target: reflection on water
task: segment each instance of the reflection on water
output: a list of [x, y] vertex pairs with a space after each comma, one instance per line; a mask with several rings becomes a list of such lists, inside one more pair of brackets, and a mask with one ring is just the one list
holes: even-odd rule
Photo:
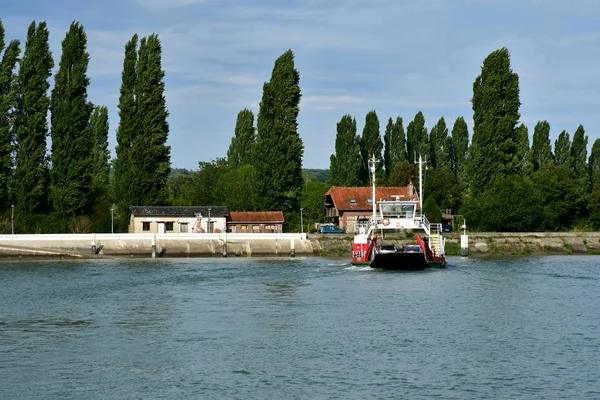
[[271, 258], [57, 261], [0, 263], [0, 399], [67, 399], [178, 398], [227, 399], [268, 398], [437, 398], [452, 399], [477, 398], [600, 398], [600, 257], [573, 256], [491, 260], [452, 258], [448, 269], [411, 273], [390, 273], [354, 267], [344, 260]]

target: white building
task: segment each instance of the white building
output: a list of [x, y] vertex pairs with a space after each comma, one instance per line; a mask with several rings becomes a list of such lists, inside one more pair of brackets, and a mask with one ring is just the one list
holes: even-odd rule
[[228, 209], [224, 206], [193, 206], [189, 207], [183, 206], [132, 206], [130, 216], [129, 233], [136, 233], [219, 233], [225, 231], [227, 224]]

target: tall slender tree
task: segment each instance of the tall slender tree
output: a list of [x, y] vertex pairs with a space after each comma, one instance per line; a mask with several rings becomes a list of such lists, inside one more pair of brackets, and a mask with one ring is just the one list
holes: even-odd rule
[[82, 25], [77, 22], [73, 22], [62, 43], [62, 54], [52, 93], [51, 106], [52, 165], [51, 174], [51, 199], [54, 210], [59, 216], [68, 217], [87, 214], [91, 211], [92, 199], [92, 171], [91, 154], [93, 142], [88, 127], [92, 109], [87, 100], [87, 88], [90, 81], [87, 75], [89, 60], [89, 54], [87, 50], [87, 37]]
[[600, 185], [600, 139], [596, 139], [593, 144], [588, 164], [589, 173], [590, 179], [591, 186]]
[[534, 170], [536, 171], [554, 162], [554, 158], [552, 153], [551, 144], [549, 136], [550, 132], [550, 124], [546, 121], [539, 121], [535, 126], [532, 144], [531, 148], [533, 165]]
[[15, 72], [15, 68], [17, 63], [20, 51], [20, 42], [17, 40], [12, 40], [4, 50], [5, 41], [5, 32], [1, 19], [0, 21], [0, 53], [4, 52], [0, 61], [0, 213], [8, 209], [13, 175], [13, 136], [12, 127], [14, 115], [14, 108], [17, 102], [17, 96], [18, 90]]
[[381, 137], [379, 120], [375, 111], [374, 110], [367, 113], [363, 130], [361, 141], [361, 151], [363, 166], [362, 180], [365, 184], [369, 182], [369, 173], [368, 160], [372, 157], [379, 161], [376, 165], [376, 177], [379, 179], [383, 178], [382, 152], [383, 148], [383, 143]]
[[587, 158], [587, 151], [588, 137], [585, 133], [584, 127], [581, 125], [579, 125], [573, 137], [573, 140], [571, 146], [571, 155], [572, 167], [576, 174], [578, 178], [584, 176], [587, 172], [586, 166]]
[[518, 145], [517, 147], [516, 160], [517, 164], [522, 165], [521, 171], [521, 175], [529, 175], [534, 172], [533, 162], [532, 157], [532, 152], [530, 148], [529, 137], [528, 132], [528, 128], [525, 124], [521, 123], [516, 130], [516, 141]]
[[458, 117], [454, 123], [452, 130], [452, 158], [451, 156], [452, 169], [456, 176], [462, 176], [465, 168], [469, 143], [468, 127], [463, 117]]
[[406, 160], [405, 133], [402, 119], [399, 115], [394, 123], [391, 117], [388, 121], [384, 137], [384, 164], [386, 179], [388, 179], [395, 168], [400, 162]]
[[420, 110], [409, 124], [407, 128], [407, 158], [409, 162], [414, 163], [416, 159], [420, 156], [426, 161], [430, 161], [430, 143], [428, 131], [425, 125], [425, 119], [423, 114]]
[[571, 155], [570, 153], [571, 147], [570, 134], [564, 129], [559, 135], [555, 142], [554, 146], [555, 152], [555, 164], [558, 165], [570, 164], [569, 160]]
[[96, 106], [93, 110], [90, 120], [90, 134], [93, 141], [91, 159], [92, 157], [92, 190], [95, 199], [99, 200], [107, 197], [109, 193], [110, 183], [110, 151], [108, 148], [108, 135], [109, 131], [108, 108], [104, 106]]
[[290, 49], [279, 57], [275, 62], [270, 81], [263, 84], [263, 94], [257, 121], [257, 141], [253, 163], [259, 178], [257, 180], [258, 210], [281, 210], [287, 214], [286, 221], [290, 224], [299, 209], [303, 182], [302, 169], [302, 161], [304, 150], [303, 142], [298, 133], [297, 124], [301, 94], [299, 83], [300, 78], [294, 64], [294, 53]]
[[54, 62], [49, 47], [49, 33], [45, 21], [38, 24], [34, 21], [29, 26], [24, 54], [19, 63], [19, 70], [17, 78], [18, 96], [13, 129], [16, 142], [15, 191], [15, 206], [20, 214], [43, 213], [48, 210], [49, 198], [48, 190], [49, 186], [48, 166], [46, 137], [48, 133], [47, 115], [50, 102], [48, 94], [51, 71], [54, 66]]
[[516, 136], [516, 129], [520, 117], [519, 82], [518, 75], [512, 71], [510, 63], [510, 56], [506, 47], [493, 52], [484, 60], [480, 75], [476, 79], [473, 85], [472, 107], [474, 114], [474, 131], [471, 145], [469, 149], [469, 173], [471, 191], [477, 193], [482, 192], [495, 178], [508, 176], [520, 172], [523, 167], [516, 155], [518, 150], [518, 142]]
[[451, 137], [448, 136], [448, 129], [444, 119], [442, 116], [431, 130], [430, 137], [431, 155], [430, 153], [431, 164], [434, 169], [451, 171]]
[[247, 109], [244, 109], [238, 113], [235, 129], [235, 134], [231, 141], [231, 142], [228, 152], [228, 161], [230, 166], [236, 168], [245, 165], [251, 164], [252, 160], [252, 151], [256, 142], [256, 134], [254, 126], [254, 115], [252, 111]]
[[344, 115], [337, 124], [337, 131], [335, 145], [335, 154], [331, 155], [330, 160], [330, 184], [336, 186], [360, 186], [362, 183], [361, 177], [362, 165], [362, 160], [360, 144], [360, 138], [357, 134], [356, 120], [349, 115]]
[[118, 226], [122, 231], [126, 227], [129, 206], [149, 206], [166, 205], [169, 200], [169, 191], [167, 182], [170, 171], [170, 146], [166, 145], [169, 129], [167, 119], [169, 114], [166, 107], [164, 77], [165, 73], [162, 67], [162, 50], [159, 37], [154, 35], [140, 39], [138, 48], [138, 37], [136, 33], [126, 45], [119, 102], [119, 113], [120, 119], [117, 135], [114, 186], [114, 197], [118, 206]]
[[136, 108], [141, 130], [134, 136], [132, 158], [132, 165], [137, 171], [137, 178], [134, 182], [140, 185], [134, 190], [135, 195], [132, 205], [144, 205], [153, 206], [166, 205], [169, 198], [167, 182], [171, 170], [170, 159], [170, 146], [166, 146], [169, 130], [169, 126], [167, 121], [169, 113], [166, 107], [164, 75], [166, 74], [162, 68], [162, 48], [158, 35], [154, 34], [141, 40], [138, 58], [137, 69], [138, 74], [136, 84]]

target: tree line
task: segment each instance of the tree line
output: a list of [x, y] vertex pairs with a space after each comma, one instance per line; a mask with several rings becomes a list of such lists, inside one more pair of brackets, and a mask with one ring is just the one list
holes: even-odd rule
[[583, 126], [579, 125], [572, 137], [566, 130], [560, 133], [552, 146], [550, 139], [550, 122], [543, 120], [535, 125], [531, 145], [527, 126], [520, 121], [519, 76], [511, 70], [509, 50], [503, 48], [493, 52], [484, 60], [480, 75], [474, 80], [472, 102], [474, 126], [471, 144], [467, 125], [463, 117], [456, 118], [450, 132], [443, 116], [428, 132], [423, 113], [419, 111], [405, 129], [402, 117], [388, 118], [382, 141], [379, 120], [375, 111], [367, 113], [362, 136], [358, 135], [355, 118], [345, 114], [337, 125], [335, 152], [330, 159], [330, 184], [337, 186], [361, 186], [369, 183], [367, 160], [373, 156], [382, 161], [375, 172], [379, 185], [403, 186], [416, 179], [415, 161], [420, 156], [427, 160], [428, 166], [424, 180], [424, 209], [432, 220], [440, 220], [440, 210], [451, 210], [454, 215], [467, 219], [470, 228], [489, 231], [531, 231], [579, 229], [600, 229], [600, 138], [594, 142], [589, 158], [587, 154], [588, 139]]
[[[167, 113], [164, 95], [164, 72], [161, 66], [161, 46], [157, 34], [139, 40], [136, 34], [126, 46], [122, 83], [119, 103], [120, 121], [117, 133], [117, 158], [111, 162], [108, 144], [108, 107], [92, 104], [88, 99], [88, 88], [91, 82], [87, 72], [90, 59], [84, 27], [76, 21], [71, 24], [62, 42], [62, 52], [51, 92], [50, 80], [55, 63], [49, 47], [49, 32], [46, 22], [32, 22], [29, 26], [23, 54], [20, 41], [12, 39], [6, 47], [4, 26], [0, 20], [0, 185], [0, 212], [3, 216], [0, 231], [22, 233], [77, 232], [110, 232], [115, 218], [117, 229], [126, 231], [130, 205], [167, 205], [166, 187], [170, 168], [170, 148], [165, 145], [168, 133]], [[48, 150], [47, 137], [52, 142]]]

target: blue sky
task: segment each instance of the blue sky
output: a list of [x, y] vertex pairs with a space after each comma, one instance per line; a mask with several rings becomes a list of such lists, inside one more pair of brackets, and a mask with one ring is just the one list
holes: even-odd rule
[[584, 124], [590, 145], [600, 136], [600, 1], [594, 0], [364, 0], [107, 0], [96, 2], [77, 0], [23, 0], [1, 5], [7, 39], [24, 39], [28, 25], [32, 20], [47, 21], [50, 29], [52, 51], [58, 66], [60, 43], [73, 20], [83, 23], [88, 35], [88, 50], [91, 54], [89, 101], [109, 107], [111, 127], [109, 142], [114, 155], [115, 133], [118, 123], [117, 107], [125, 44], [135, 32], [142, 36], [158, 33], [162, 41], [170, 130], [169, 141], [173, 168], [197, 169], [199, 162], [225, 156], [233, 134], [237, 112], [248, 107], [257, 115], [263, 83], [269, 79], [275, 59], [289, 48], [295, 52], [302, 93], [299, 128], [305, 147], [304, 168], [329, 168], [329, 156], [334, 152], [336, 124], [345, 113], [355, 116], [361, 133], [367, 111], [375, 110], [379, 116], [382, 134], [388, 117], [402, 116], [406, 125], [420, 109], [430, 129], [442, 115], [450, 128], [457, 116], [467, 119], [472, 134], [472, 85], [486, 56], [498, 48], [507, 47], [511, 53], [513, 70], [520, 76], [522, 122], [529, 127], [531, 139], [536, 121], [544, 119], [550, 121], [552, 143], [563, 129], [573, 134], [579, 124]]

